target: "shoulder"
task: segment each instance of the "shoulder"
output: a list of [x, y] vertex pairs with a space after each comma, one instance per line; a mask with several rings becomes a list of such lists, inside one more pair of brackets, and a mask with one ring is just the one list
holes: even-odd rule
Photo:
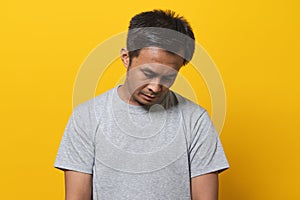
[[206, 109], [201, 106], [177, 93], [173, 92], [176, 97], [178, 102], [177, 106], [180, 111], [182, 117], [187, 127], [190, 127], [190, 130], [197, 129], [205, 126], [209, 127], [213, 125], [211, 118]]
[[74, 108], [74, 111], [77, 112], [86, 112], [90, 110], [91, 109], [98, 108], [99, 106], [103, 106], [108, 103], [112, 96], [114, 92], [115, 88], [113, 88], [93, 98], [81, 103]]
[[174, 95], [178, 103], [177, 105], [181, 111], [185, 114], [189, 114], [192, 115], [196, 114], [197, 115], [201, 115], [205, 113], [206, 113], [206, 109], [201, 106], [202, 105], [197, 104], [189, 99], [173, 91], [170, 92]]
[[76, 118], [77, 121], [84, 122], [89, 123], [87, 124], [95, 123], [99, 122], [99, 114], [103, 113], [103, 111], [107, 110], [108, 105], [109, 106], [114, 89], [110, 89], [104, 93], [97, 96], [78, 105], [73, 109], [72, 114], [73, 118]]

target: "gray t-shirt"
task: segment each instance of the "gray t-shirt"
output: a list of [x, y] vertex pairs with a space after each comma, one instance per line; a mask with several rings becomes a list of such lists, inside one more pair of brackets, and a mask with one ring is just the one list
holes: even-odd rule
[[78, 106], [74, 110], [66, 127], [55, 162], [55, 168], [64, 169], [93, 174], [93, 199], [102, 200], [169, 200], [190, 200], [190, 181], [192, 177], [216, 171], [221, 171], [229, 167], [218, 135], [205, 109], [170, 90], [162, 104], [152, 106], [148, 111], [142, 107], [128, 104], [121, 100], [117, 93], [117, 88], [113, 89]]

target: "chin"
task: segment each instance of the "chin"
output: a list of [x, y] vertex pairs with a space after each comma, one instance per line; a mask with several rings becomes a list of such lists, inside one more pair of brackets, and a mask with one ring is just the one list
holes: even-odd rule
[[151, 106], [155, 104], [156, 103], [144, 101], [137, 101], [137, 103], [141, 106]]
[[147, 101], [141, 98], [136, 98], [135, 101], [138, 105], [143, 106], [151, 106], [158, 103], [158, 101]]

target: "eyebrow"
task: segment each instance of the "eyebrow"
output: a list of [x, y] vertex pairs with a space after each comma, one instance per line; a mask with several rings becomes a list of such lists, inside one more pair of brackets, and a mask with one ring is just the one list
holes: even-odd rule
[[[157, 76], [158, 74], [151, 70], [152, 69], [146, 68], [142, 68], [141, 71], [145, 73], [145, 72], [148, 73], [152, 74], [153, 75]], [[171, 74], [163, 76], [163, 77], [172, 78], [176, 76], [177, 74], [178, 73], [175, 73]]]

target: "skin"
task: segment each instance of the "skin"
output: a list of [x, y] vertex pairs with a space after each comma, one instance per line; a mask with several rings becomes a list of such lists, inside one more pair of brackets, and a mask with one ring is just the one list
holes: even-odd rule
[[128, 65], [129, 61], [129, 55], [125, 48], [121, 50], [121, 57], [125, 67], [127, 68], [127, 75], [125, 83], [119, 88], [118, 93], [122, 100], [130, 104], [140, 106], [144, 106], [146, 107], [161, 102], [167, 93], [174, 82], [176, 78], [177, 74], [179, 70], [183, 64], [183, 60], [179, 55], [170, 53], [162, 49], [155, 47], [149, 47], [141, 49], [139, 56], [133, 58], [130, 66]]
[[[129, 55], [126, 49], [121, 49], [121, 58], [125, 67], [127, 68], [127, 76], [124, 84], [118, 88], [118, 94], [122, 100], [132, 105], [148, 108], [153, 105], [162, 101], [174, 82], [179, 71], [183, 64], [183, 59], [176, 54], [170, 53], [162, 49], [155, 47], [150, 47], [141, 49], [139, 56], [133, 58], [130, 67], [129, 64]], [[92, 196], [92, 175], [73, 171], [65, 171], [66, 200], [91, 200]], [[191, 192], [192, 200], [218, 200], [218, 172], [215, 173], [211, 173], [195, 177], [191, 179]]]
[[191, 183], [191, 192], [192, 200], [218, 200], [218, 173], [216, 172], [212, 172], [214, 173], [210, 173], [199, 176], [192, 178]]
[[92, 198], [92, 176], [93, 175], [84, 173], [67, 170], [64, 171], [65, 179], [65, 200], [91, 200]]

